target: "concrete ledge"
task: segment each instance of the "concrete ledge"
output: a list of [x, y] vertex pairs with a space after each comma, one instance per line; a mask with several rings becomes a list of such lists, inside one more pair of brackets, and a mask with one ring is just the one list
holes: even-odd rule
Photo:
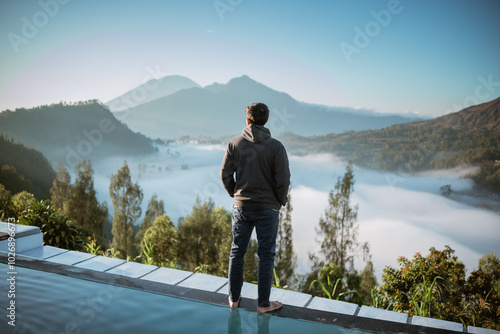
[[[19, 237], [18, 237], [16, 233], [15, 244], [15, 249], [16, 253], [23, 253], [37, 248], [43, 246], [43, 234], [40, 232], [33, 234], [33, 233]], [[0, 241], [0, 251], [8, 252], [8, 239], [6, 240]]]
[[[432, 334], [457, 333], [457, 325], [462, 328], [459, 332], [465, 332], [462, 325], [446, 321], [417, 317], [405, 324], [397, 322], [326, 311], [311, 308], [325, 301], [319, 298], [314, 298], [309, 304], [307, 308], [287, 305], [282, 309], [271, 313], [271, 315], [306, 320], [345, 327], [346, 332], [357, 332], [357, 330], [364, 330], [389, 334]], [[110, 273], [115, 269], [104, 272], [69, 265], [46, 261], [26, 256], [18, 256], [16, 260], [16, 266], [55, 273], [109, 285], [114, 285], [166, 295], [195, 300], [227, 306], [227, 294], [221, 292], [220, 287], [218, 292], [207, 291], [196, 288], [184, 287], [180, 284], [176, 285], [162, 283], [151, 280], [143, 279], [149, 274], [145, 274], [142, 279], [121, 275], [117, 273]], [[242, 309], [255, 312], [257, 304], [256, 300], [243, 297], [240, 305]], [[154, 271], [150, 271], [149, 275], [154, 276], [153, 272], [161, 270], [155, 267], [132, 262], [127, 262], [120, 266], [140, 268], [149, 270], [153, 267]], [[500, 332], [484, 329], [474, 332], [475, 327], [469, 327], [472, 333], [500, 334]], [[0, 252], [0, 263], [8, 263], [7, 253]], [[255, 285], [249, 284], [248, 289], [254, 291]], [[211, 275], [193, 274], [202, 277]], [[428, 326], [426, 320], [430, 320], [431, 326]], [[364, 313], [367, 315], [372, 311], [368, 310]], [[340, 332], [344, 332], [343, 328], [339, 327]], [[189, 280], [185, 279], [182, 283]], [[227, 279], [218, 277], [223, 280]], [[343, 302], [331, 301], [339, 303]]]
[[40, 259], [46, 259], [53, 256], [63, 253], [68, 252], [68, 250], [55, 247], [51, 246], [42, 246], [26, 252], [21, 253], [21, 255], [35, 258]]
[[74, 266], [98, 271], [104, 271], [109, 270], [122, 264], [127, 261], [124, 260], [113, 258], [102, 256], [96, 256], [89, 259], [79, 263]]
[[25, 225], [12, 223], [2, 222], [0, 222], [0, 232], [8, 233], [10, 232], [8, 229], [9, 225], [11, 226], [15, 226], [15, 235], [16, 239], [20, 239], [20, 238], [28, 236], [28, 235], [40, 233], [40, 229], [38, 227], [34, 226]]
[[314, 297], [307, 307], [307, 308], [312, 309], [325, 311], [354, 316], [358, 308], [358, 305], [351, 303], [341, 301], [333, 300], [321, 297]]
[[69, 251], [67, 252], [61, 253], [52, 257], [47, 258], [46, 262], [47, 261], [62, 264], [73, 265], [80, 262], [87, 260], [93, 257], [95, 257], [95, 255], [87, 253], [75, 251]]
[[140, 278], [146, 280], [153, 281], [161, 283], [174, 285], [177, 284], [193, 274], [192, 272], [162, 267]]
[[[243, 285], [241, 290], [241, 294], [242, 298], [254, 299], [255, 301], [258, 297], [258, 288], [257, 284], [245, 282], [243, 282]], [[218, 290], [215, 292], [226, 295], [227, 297], [229, 294], [229, 289], [228, 285], [224, 285], [226, 286], [223, 286]]]
[[499, 334], [500, 332], [495, 330], [483, 328], [471, 326], [469, 326], [467, 327], [467, 331], [468, 333], [483, 334]]
[[[23, 253], [43, 246], [43, 235], [38, 227], [34, 226], [23, 225], [12, 223], [0, 222], [0, 232], [10, 235], [12, 231], [12, 226], [14, 227], [15, 249], [15, 253]], [[4, 252], [8, 252], [8, 238], [3, 238], [4, 240], [0, 241], [0, 251]], [[8, 228], [11, 227], [11, 230]]]
[[179, 286], [189, 288], [193, 288], [213, 292], [215, 292], [227, 284], [228, 280], [229, 279], [200, 273], [196, 273], [191, 276], [177, 284]]
[[464, 332], [464, 327], [462, 324], [448, 321], [430, 318], [417, 316], [413, 316], [411, 319], [411, 325], [414, 326], [427, 327], [446, 330], [460, 332]]
[[311, 295], [299, 292], [287, 290], [276, 288], [271, 288], [270, 300], [280, 300], [283, 304], [301, 307], [303, 307], [312, 299]]
[[120, 275], [134, 278], [138, 278], [143, 276], [159, 268], [157, 266], [149, 265], [133, 262], [126, 262], [116, 267], [115, 267], [107, 271], [107, 272]]
[[376, 308], [363, 305], [360, 310], [358, 314], [359, 317], [371, 318], [375, 319], [388, 321], [406, 324], [408, 319], [408, 315], [404, 313], [395, 312]]

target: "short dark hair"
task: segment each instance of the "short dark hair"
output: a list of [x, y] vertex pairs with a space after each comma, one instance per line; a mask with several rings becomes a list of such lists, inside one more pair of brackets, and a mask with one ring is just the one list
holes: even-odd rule
[[245, 108], [245, 112], [247, 117], [250, 121], [253, 124], [263, 126], [268, 121], [269, 115], [269, 108], [263, 103], [253, 103]]

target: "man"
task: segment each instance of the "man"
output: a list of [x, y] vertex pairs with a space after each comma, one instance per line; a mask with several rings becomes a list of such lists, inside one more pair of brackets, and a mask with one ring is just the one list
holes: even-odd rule
[[262, 313], [279, 309], [283, 306], [281, 302], [269, 300], [273, 274], [276, 240], [279, 221], [279, 209], [286, 204], [290, 178], [290, 174], [287, 154], [283, 145], [277, 140], [271, 137], [270, 131], [264, 127], [269, 117], [269, 109], [264, 103], [254, 103], [245, 108], [247, 125], [240, 136], [232, 140], [228, 145], [223, 161], [221, 171], [221, 177], [224, 187], [230, 196], [234, 198], [232, 217], [232, 229], [233, 239], [229, 265], [229, 303], [232, 308], [238, 307], [241, 299], [241, 290], [243, 282], [244, 259], [253, 229], [255, 226], [258, 242], [259, 267], [258, 272], [258, 303], [257, 312]]

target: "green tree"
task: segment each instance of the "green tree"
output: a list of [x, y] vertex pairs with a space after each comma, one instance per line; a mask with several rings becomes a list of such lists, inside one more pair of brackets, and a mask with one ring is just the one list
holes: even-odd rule
[[75, 182], [72, 188], [71, 195], [63, 206], [67, 211], [67, 213], [75, 223], [90, 235], [94, 235], [99, 239], [103, 239], [102, 231], [104, 223], [107, 219], [108, 211], [106, 203], [99, 203], [96, 197], [96, 192], [94, 186], [92, 163], [83, 159], [83, 162], [79, 162], [76, 167], [76, 177]]
[[351, 206], [350, 199], [355, 184], [352, 161], [347, 166], [345, 176], [338, 178], [334, 191], [330, 191], [329, 196], [329, 205], [324, 214], [320, 219], [318, 233], [320, 237], [324, 237], [321, 241], [321, 252], [326, 262], [337, 264], [345, 275], [354, 268], [354, 258], [361, 252], [364, 259], [369, 258], [369, 246], [367, 242], [360, 244], [357, 239], [358, 235], [357, 214], [358, 206]]
[[431, 246], [430, 252], [426, 257], [417, 252], [411, 260], [401, 256], [398, 260], [399, 270], [389, 266], [384, 269], [382, 280], [384, 284], [379, 290], [386, 293], [391, 299], [392, 307], [394, 311], [416, 314], [421, 313], [418, 309], [425, 305], [425, 309], [421, 312], [435, 318], [457, 321], [457, 315], [461, 313], [460, 306], [465, 279], [465, 266], [454, 254], [454, 250], [447, 245], [444, 250], [440, 251]]
[[110, 188], [110, 194], [113, 204], [113, 221], [112, 225], [113, 243], [123, 257], [132, 256], [134, 236], [134, 224], [141, 214], [141, 203], [143, 198], [143, 194], [138, 184], [133, 184], [131, 179], [129, 167], [125, 161], [121, 169], [116, 173], [111, 176]]
[[36, 199], [34, 195], [26, 191], [23, 191], [18, 193], [12, 197], [12, 208], [14, 212], [16, 217], [19, 217], [22, 213], [24, 211], [28, 209], [29, 209], [33, 202], [36, 202]]
[[136, 243], [139, 244], [141, 243], [145, 233], [152, 225], [155, 219], [160, 216], [165, 214], [165, 206], [163, 200], [159, 200], [155, 192], [152, 196], [149, 202], [148, 201], [148, 206], [140, 228], [135, 238]]
[[15, 216], [15, 212], [12, 208], [12, 196], [10, 191], [5, 188], [3, 184], [0, 184], [0, 220], [11, 218]]
[[293, 246], [293, 239], [292, 232], [293, 234], [291, 213], [293, 209], [291, 202], [291, 196], [289, 191], [287, 204], [280, 209], [280, 223], [278, 228], [278, 232], [276, 244], [275, 271], [280, 281], [280, 285], [286, 286], [291, 284], [294, 279], [294, 273], [297, 258]]
[[197, 197], [191, 214], [180, 220], [179, 227], [179, 237], [178, 257], [180, 266], [189, 270], [194, 270], [202, 265], [205, 272], [216, 275], [226, 275], [229, 256], [230, 230], [230, 214], [222, 208], [214, 209], [214, 202], [210, 199], [202, 203]]
[[174, 262], [175, 264], [177, 257], [177, 238], [178, 230], [171, 220], [168, 215], [164, 214], [157, 217], [146, 231], [140, 247], [144, 248], [148, 244], [152, 246], [153, 252], [153, 264], [159, 266], [168, 266], [169, 263]]
[[68, 209], [64, 207], [66, 206], [72, 194], [73, 190], [71, 183], [71, 178], [67, 170], [60, 162], [58, 171], [56, 176], [50, 189], [51, 199], [55, 207], [65, 213], [68, 213]]

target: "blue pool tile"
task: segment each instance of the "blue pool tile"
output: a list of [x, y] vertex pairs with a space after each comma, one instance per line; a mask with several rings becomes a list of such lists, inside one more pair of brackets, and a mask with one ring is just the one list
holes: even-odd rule
[[271, 291], [270, 300], [278, 300], [284, 304], [301, 307], [305, 306], [308, 301], [312, 298], [311, 295], [299, 292], [282, 289], [276, 288], [272, 288]]
[[21, 255], [33, 258], [40, 259], [46, 259], [53, 256], [67, 252], [68, 252], [68, 250], [55, 247], [51, 246], [42, 246], [26, 252], [22, 253]]
[[395, 312], [377, 308], [365, 306], [362, 306], [358, 315], [358, 316], [362, 317], [375, 319], [388, 321], [401, 323], [406, 324], [408, 317], [408, 315], [404, 313]]
[[411, 320], [411, 325], [429, 327], [433, 328], [449, 330], [452, 331], [463, 332], [463, 324], [448, 321], [430, 318], [417, 316], [413, 316]]
[[90, 258], [95, 257], [95, 255], [87, 253], [80, 252], [74, 251], [68, 251], [49, 258], [48, 257], [47, 261], [57, 263], [71, 265], [81, 262]]
[[162, 283], [174, 285], [180, 282], [193, 274], [192, 272], [181, 270], [174, 269], [163, 267], [160, 268], [140, 278], [142, 279]]
[[126, 262], [125, 260], [113, 258], [102, 256], [98, 256], [91, 258], [83, 262], [81, 262], [75, 265], [77, 267], [89, 269], [99, 271], [105, 271], [117, 266]]
[[357, 304], [334, 300], [329, 299], [321, 297], [315, 297], [311, 302], [307, 307], [307, 308], [325, 311], [331, 312], [348, 315], [354, 315], [358, 308]]
[[194, 274], [178, 284], [178, 286], [203, 290], [215, 292], [223, 286], [227, 284], [228, 280], [229, 279], [200, 273], [199, 273]]
[[135, 262], [126, 262], [116, 267], [111, 269], [105, 272], [117, 274], [130, 277], [137, 278], [141, 277], [149, 273], [158, 268], [157, 266], [143, 264]]

